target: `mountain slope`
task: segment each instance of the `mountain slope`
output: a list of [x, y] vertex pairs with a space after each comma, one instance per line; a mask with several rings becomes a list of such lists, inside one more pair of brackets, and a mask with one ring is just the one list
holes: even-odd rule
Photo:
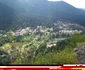
[[[8, 7], [9, 7], [14, 10], [13, 14], [12, 14], [15, 18], [16, 19], [18, 16], [20, 20], [20, 21], [19, 23], [17, 19], [16, 21], [15, 19], [15, 23], [13, 23], [14, 26], [18, 24], [18, 26], [23, 26], [24, 21], [25, 22], [27, 23], [31, 20], [32, 20], [32, 23], [35, 23], [36, 19], [37, 21], [42, 20], [42, 22], [46, 21], [50, 21], [48, 20], [51, 19], [54, 21], [62, 19], [67, 20], [78, 23], [82, 25], [85, 25], [84, 22], [85, 24], [85, 13], [84, 13], [85, 11], [80, 9], [78, 9], [74, 7], [73, 6], [68, 4], [68, 3], [62, 1], [56, 2], [50, 2], [46, 0], [0, 0], [0, 4], [1, 3], [7, 6]], [[5, 9], [3, 10], [2, 8], [2, 11], [7, 11], [9, 8]], [[14, 22], [14, 18], [13, 19], [11, 23]], [[6, 23], [9, 24], [7, 23], [8, 21], [7, 19]], [[4, 16], [3, 14], [1, 18]], [[11, 11], [8, 12], [11, 13]], [[27, 18], [28, 20], [28, 21], [26, 20]], [[10, 16], [8, 13], [7, 14]], [[3, 21], [2, 22], [4, 25]], [[28, 25], [30, 24], [28, 24], [26, 24]], [[1, 24], [0, 26], [2, 26]], [[0, 29], [2, 29], [1, 27]]]
[[85, 13], [81, 10], [74, 7], [62, 1], [57, 2], [54, 4], [56, 4], [55, 7], [56, 5], [56, 10], [55, 15], [56, 13], [56, 18], [70, 20], [71, 21], [80, 22], [78, 21], [82, 22], [81, 21], [83, 22], [85, 17]]
[[10, 28], [11, 24], [13, 20], [14, 10], [8, 6], [2, 3], [0, 3], [0, 29], [4, 30], [2, 29], [6, 28]]

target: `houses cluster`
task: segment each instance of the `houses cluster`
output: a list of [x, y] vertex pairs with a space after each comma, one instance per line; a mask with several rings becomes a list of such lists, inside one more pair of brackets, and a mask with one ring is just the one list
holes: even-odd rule
[[58, 32], [66, 34], [73, 34], [78, 33], [82, 33], [82, 30], [61, 30]]
[[48, 48], [55, 47], [57, 45], [55, 43], [51, 44], [52, 43], [49, 44], [48, 42], [47, 47]]
[[[54, 33], [55, 31], [56, 35], [58, 33], [60, 33], [64, 34], [62, 33], [67, 34], [65, 33], [69, 34], [82, 33], [82, 31], [84, 27], [77, 24], [73, 24], [69, 22], [70, 23], [66, 22], [58, 21], [58, 22], [53, 24], [55, 25], [51, 27], [42, 26], [38, 26], [34, 28], [28, 27], [21, 29], [17, 30], [14, 32], [12, 32], [13, 37], [14, 36], [17, 36], [26, 34], [30, 34], [30, 35], [34, 33], [39, 33], [37, 34], [41, 33], [47, 35], [55, 34]], [[77, 28], [77, 29], [75, 28], [76, 26]], [[78, 28], [79, 28], [80, 29], [78, 29]], [[1, 36], [1, 35], [0, 34], [0, 36]], [[5, 35], [4, 34], [4, 36], [5, 36]]]
[[[50, 32], [52, 32], [53, 31], [53, 28], [50, 28], [45, 26], [37, 26], [37, 28], [33, 31], [35, 34], [36, 32], [40, 32], [44, 34], [50, 34]], [[36, 31], [35, 30], [36, 30]], [[35, 32], [34, 31], [35, 31]]]
[[12, 35], [17, 36], [26, 34], [28, 31], [31, 32], [32, 32], [31, 28], [29, 27], [28, 27], [21, 29], [17, 30], [14, 32], [12, 32]]
[[15, 35], [17, 36], [22, 35], [23, 35], [27, 33], [31, 34], [34, 33], [40, 32], [46, 34], [50, 34], [50, 31], [53, 31], [53, 28], [48, 28], [44, 26], [38, 26], [34, 29], [33, 29], [29, 27], [28, 27], [21, 29], [14, 31], [16, 32], [12, 32], [12, 35], [16, 36]]
[[77, 24], [73, 24], [69, 22], [67, 23], [68, 22], [57, 21], [57, 23], [54, 23], [54, 26], [57, 27], [57, 28], [60, 34], [61, 33], [65, 33], [69, 34], [82, 33], [82, 32], [84, 31], [81, 31], [85, 29], [85, 27], [82, 26]]

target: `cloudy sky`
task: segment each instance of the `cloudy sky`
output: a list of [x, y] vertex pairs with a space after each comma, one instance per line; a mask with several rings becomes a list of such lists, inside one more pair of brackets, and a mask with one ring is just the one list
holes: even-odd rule
[[[85, 8], [85, 0], [61, 0], [64, 1], [78, 8]], [[51, 1], [62, 1], [60, 0], [48, 0]]]

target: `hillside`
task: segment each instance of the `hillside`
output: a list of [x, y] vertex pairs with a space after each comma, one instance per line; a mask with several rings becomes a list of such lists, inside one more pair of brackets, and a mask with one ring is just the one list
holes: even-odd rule
[[13, 21], [14, 11], [12, 8], [2, 3], [0, 3], [0, 29], [9, 28], [10, 28], [12, 21]]
[[[80, 9], [78, 9], [67, 3], [62, 1], [56, 2], [50, 2], [46, 0], [34, 0], [36, 1], [32, 0], [7, 0], [9, 1], [5, 0], [0, 0], [0, 3], [4, 5], [3, 7], [1, 5], [0, 7], [2, 8], [0, 8], [2, 11], [1, 13], [0, 11], [1, 17], [1, 19], [4, 19], [0, 21], [0, 29], [3, 30], [7, 30], [12, 29], [14, 30], [28, 26], [42, 25], [44, 22], [44, 25], [51, 24], [52, 24], [58, 20], [62, 19], [68, 21], [77, 23], [81, 25], [85, 25], [84, 22], [85, 24], [85, 14], [84, 10]], [[5, 19], [6, 17], [7, 17], [6, 21]], [[4, 8], [5, 5], [6, 8]], [[5, 17], [3, 17], [4, 15]], [[5, 20], [5, 22], [3, 21]], [[10, 9], [12, 10], [9, 10]]]
[[[85, 53], [84, 55], [85, 49], [84, 51], [85, 46], [81, 46], [77, 43], [83, 43], [83, 41], [85, 45], [85, 34], [77, 34], [73, 35], [69, 38], [63, 38], [65, 39], [59, 38], [54, 37], [56, 38], [50, 37], [52, 36], [50, 35], [46, 35], [42, 33], [42, 35], [38, 35], [41, 33], [37, 34], [39, 33], [35, 34], [28, 35], [18, 36], [14, 36], [10, 34], [6, 37], [0, 37], [0, 42], [1, 40], [0, 45], [0, 64], [7, 65], [56, 65], [71, 64], [85, 63], [84, 61], [83, 63], [84, 59], [84, 57]], [[56, 39], [56, 43], [54, 40]], [[79, 48], [77, 49], [74, 48]]]
[[57, 65], [70, 64], [74, 64], [85, 63], [85, 24], [85, 10], [76, 8], [73, 6], [63, 1], [59, 1], [55, 2], [44, 0], [0, 0], [0, 64], [7, 65]]

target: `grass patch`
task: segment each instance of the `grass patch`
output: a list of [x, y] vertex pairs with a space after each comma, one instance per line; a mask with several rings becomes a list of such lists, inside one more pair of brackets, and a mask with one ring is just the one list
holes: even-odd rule
[[85, 42], [80, 42], [76, 44], [78, 45], [77, 46], [78, 48], [84, 45], [85, 45]]
[[24, 42], [15, 42], [13, 43], [8, 43], [12, 46], [21, 46], [28, 43]]

